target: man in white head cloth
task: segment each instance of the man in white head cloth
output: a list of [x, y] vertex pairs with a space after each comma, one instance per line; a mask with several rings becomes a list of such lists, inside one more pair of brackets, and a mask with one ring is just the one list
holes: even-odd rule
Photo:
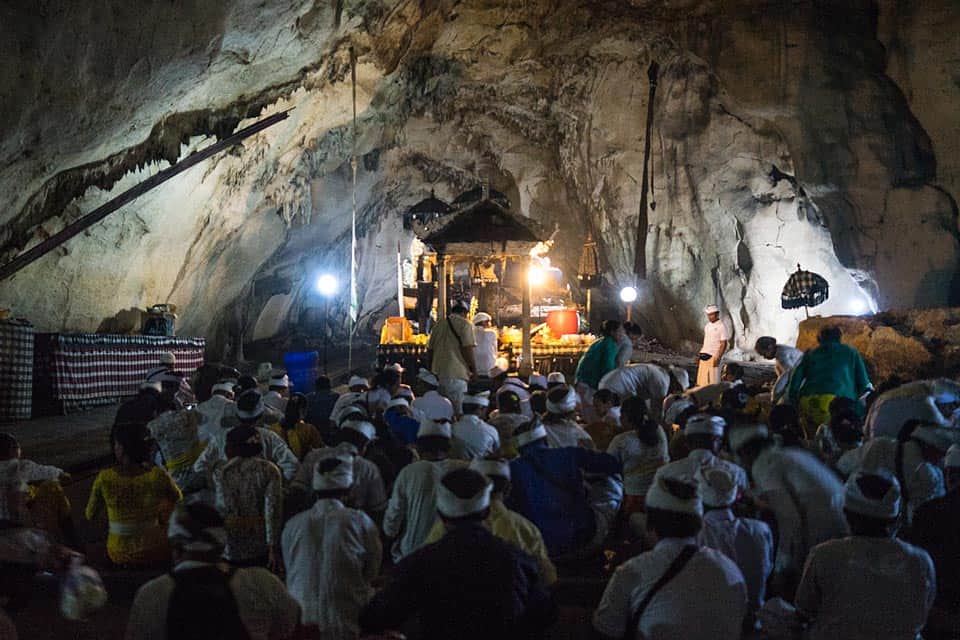
[[223, 518], [210, 506], [197, 503], [189, 504], [180, 502], [170, 518], [168, 533], [174, 566], [172, 570], [144, 584], [137, 592], [130, 610], [125, 635], [125, 640], [166, 640], [170, 638], [249, 638], [253, 640], [267, 640], [292, 638], [299, 622], [300, 608], [296, 600], [289, 595], [282, 581], [266, 569], [257, 567], [230, 569], [221, 560], [226, 538]]
[[416, 445], [420, 460], [404, 467], [397, 475], [384, 517], [383, 528], [386, 537], [396, 540], [392, 546], [393, 561], [399, 561], [423, 546], [435, 518], [437, 485], [442, 477], [449, 471], [465, 463], [448, 460], [451, 447], [451, 426], [449, 421], [424, 419], [419, 430]]
[[671, 462], [660, 469], [657, 473], [681, 473], [693, 478], [698, 468], [705, 466], [721, 466], [730, 472], [738, 489], [738, 494], [746, 491], [750, 488], [747, 473], [742, 467], [719, 456], [723, 441], [726, 422], [721, 416], [703, 413], [691, 416], [686, 420], [683, 430], [686, 443], [690, 451], [687, 457]]
[[664, 399], [671, 393], [683, 393], [689, 386], [689, 374], [684, 368], [672, 366], [665, 366], [649, 363], [639, 363], [627, 365], [609, 372], [601, 378], [598, 388], [611, 390], [619, 395], [621, 400], [634, 396], [639, 397], [648, 402], [651, 416], [658, 420]]
[[476, 368], [480, 378], [489, 378], [491, 370], [495, 367], [498, 354], [498, 333], [492, 326], [492, 316], [485, 312], [478, 312], [473, 319], [474, 331], [476, 346], [475, 354]]
[[497, 397], [502, 393], [513, 393], [517, 395], [520, 401], [521, 413], [528, 418], [533, 417], [533, 412], [530, 405], [531, 394], [528, 386], [518, 377], [509, 376], [505, 378], [500, 386], [496, 391]]
[[700, 387], [720, 382], [720, 365], [722, 357], [728, 349], [732, 335], [729, 329], [721, 319], [719, 308], [714, 305], [708, 305], [704, 310], [707, 318], [707, 322], [704, 328], [704, 340], [699, 355], [699, 362], [697, 378], [697, 386]]
[[284, 564], [287, 569], [286, 582], [289, 592], [300, 604], [302, 611], [301, 624], [319, 637], [335, 640], [353, 640], [359, 636], [359, 613], [374, 594], [372, 581], [379, 573], [382, 551], [378, 528], [365, 513], [345, 506], [343, 501], [353, 486], [354, 457], [351, 452], [337, 449], [325, 449], [314, 466], [312, 483], [317, 499], [313, 507], [291, 518], [284, 529], [281, 540]]
[[865, 419], [864, 432], [868, 438], [886, 437], [897, 438], [904, 424], [912, 420], [917, 420], [943, 427], [955, 426], [957, 412], [960, 407], [960, 383], [944, 378], [910, 382], [883, 393], [872, 403]]
[[235, 417], [235, 396], [234, 392], [235, 382], [231, 380], [221, 380], [212, 386], [210, 398], [198, 404], [196, 410], [201, 417], [201, 422], [199, 428], [199, 438], [202, 443], [206, 443], [222, 433], [223, 428], [221, 422], [228, 407], [230, 407], [231, 415]]
[[773, 511], [777, 523], [778, 543], [771, 585], [775, 594], [790, 599], [809, 551], [819, 543], [846, 536], [848, 529], [842, 510], [844, 488], [836, 474], [811, 453], [798, 447], [778, 447], [765, 425], [748, 425], [734, 428], [728, 434], [731, 449], [750, 472], [753, 482], [753, 496]]
[[766, 583], [772, 573], [774, 549], [771, 529], [764, 521], [735, 515], [731, 508], [738, 496], [738, 487], [735, 476], [726, 467], [715, 465], [697, 468], [696, 475], [704, 508], [703, 527], [698, 536], [699, 544], [719, 551], [735, 562], [743, 575], [748, 589], [749, 610], [754, 615], [765, 601]]
[[477, 640], [543, 637], [545, 630], [556, 618], [556, 608], [544, 584], [536, 561], [517, 547], [497, 537], [484, 524], [490, 512], [492, 484], [483, 474], [469, 468], [460, 468], [443, 474], [436, 482], [436, 510], [447, 532], [438, 542], [424, 547], [406, 558], [398, 567], [390, 584], [372, 600], [361, 615], [361, 627], [366, 634], [402, 629], [407, 620], [418, 618], [423, 638]]
[[419, 395], [412, 403], [412, 409], [415, 417], [419, 419], [437, 420], [444, 419], [452, 422], [454, 415], [454, 406], [449, 399], [441, 395], [438, 390], [439, 384], [438, 377], [424, 367], [418, 373], [418, 381], [421, 391]]
[[698, 544], [697, 538], [702, 526], [702, 507], [695, 478], [684, 475], [658, 475], [645, 498], [648, 526], [657, 541], [654, 548], [629, 560], [616, 569], [593, 616], [593, 626], [601, 637], [611, 639], [642, 637], [648, 640], [739, 640], [747, 607], [747, 589], [743, 576], [735, 563], [720, 552]]
[[268, 391], [263, 397], [264, 403], [270, 408], [280, 413], [285, 413], [289, 392], [289, 379], [287, 373], [278, 372], [274, 372], [271, 376], [268, 382]]
[[555, 387], [547, 392], [546, 407], [547, 413], [543, 420], [543, 425], [547, 432], [548, 443], [552, 448], [571, 447], [583, 447], [595, 450], [595, 445], [590, 434], [577, 423], [575, 419], [579, 398], [573, 386], [563, 385]]
[[472, 460], [489, 456], [498, 451], [500, 447], [500, 438], [497, 429], [485, 421], [489, 405], [489, 392], [476, 393], [463, 396], [462, 406], [463, 414], [457, 422], [452, 425], [452, 458], [464, 460]]
[[150, 370], [146, 376], [146, 382], [160, 382], [163, 390], [174, 390], [177, 398], [183, 405], [195, 404], [196, 399], [186, 375], [176, 369], [176, 355], [168, 351], [160, 354], [160, 365]]
[[934, 600], [936, 589], [933, 563], [927, 552], [894, 537], [902, 505], [899, 484], [891, 474], [857, 472], [847, 481], [844, 497], [844, 511], [851, 530], [851, 536], [822, 543], [811, 550], [796, 594], [795, 603], [802, 618], [808, 620], [807, 640], [823, 640], [841, 638], [849, 640], [911, 640], [919, 638]]

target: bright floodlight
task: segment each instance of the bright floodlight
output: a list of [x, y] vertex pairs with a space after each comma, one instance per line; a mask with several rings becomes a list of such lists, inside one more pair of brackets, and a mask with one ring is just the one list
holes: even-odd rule
[[628, 286], [623, 288], [620, 292], [620, 296], [621, 300], [625, 303], [631, 303], [635, 301], [638, 297], [638, 293], [636, 289], [632, 286]]
[[332, 275], [328, 274], [324, 274], [319, 276], [316, 282], [316, 290], [323, 296], [328, 297], [334, 295], [338, 289], [338, 280]]
[[868, 306], [866, 302], [861, 298], [855, 298], [851, 303], [850, 307], [851, 311], [854, 315], [862, 315], [868, 312]]
[[538, 287], [544, 284], [546, 278], [546, 274], [543, 268], [536, 265], [534, 265], [529, 268], [528, 275], [529, 284], [534, 287]]

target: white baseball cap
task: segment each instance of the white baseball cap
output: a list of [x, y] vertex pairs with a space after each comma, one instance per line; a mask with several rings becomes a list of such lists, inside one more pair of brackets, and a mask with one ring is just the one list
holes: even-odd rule
[[484, 322], [492, 322], [492, 316], [485, 312], [478, 312], [474, 317], [473, 322], [475, 325]]

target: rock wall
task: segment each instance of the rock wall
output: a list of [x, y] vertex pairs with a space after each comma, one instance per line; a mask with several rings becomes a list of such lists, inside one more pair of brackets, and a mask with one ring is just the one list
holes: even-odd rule
[[[636, 311], [649, 332], [674, 345], [698, 337], [703, 304], [724, 304], [742, 346], [767, 333], [790, 341], [803, 314], [779, 309], [779, 290], [797, 263], [829, 278], [832, 296], [819, 311], [827, 315], [880, 308], [947, 305], [953, 298], [958, 255], [956, 135], [957, 40], [933, 25], [956, 24], [960, 11], [951, 1], [850, 3], [729, 1], [616, 3], [540, 0], [527, 2], [378, 0], [189, 2], [144, 8], [118, 3], [60, 3], [50, 0], [32, 11], [0, 6], [0, 49], [9, 63], [0, 70], [0, 220], [0, 262], [181, 157], [264, 115], [293, 107], [290, 119], [151, 192], [0, 285], [0, 302], [45, 330], [94, 330], [120, 310], [169, 300], [181, 308], [181, 333], [208, 335], [214, 356], [237, 357], [243, 340], [294, 333], [321, 303], [312, 288], [317, 273], [331, 270], [347, 280], [352, 192], [351, 150], [356, 146], [361, 331], [370, 331], [394, 299], [396, 247], [408, 252], [414, 238], [401, 228], [401, 212], [433, 188], [446, 200], [486, 177], [523, 212], [558, 230], [551, 258], [572, 278], [587, 229], [598, 239], [609, 282], [594, 298], [615, 313], [615, 292], [632, 278], [648, 89], [646, 70], [652, 59], [661, 63], [652, 140], [652, 202], [647, 239], [649, 270]], [[357, 51], [357, 136], [353, 138], [349, 47]], [[347, 297], [333, 301], [331, 312], [343, 331]]]

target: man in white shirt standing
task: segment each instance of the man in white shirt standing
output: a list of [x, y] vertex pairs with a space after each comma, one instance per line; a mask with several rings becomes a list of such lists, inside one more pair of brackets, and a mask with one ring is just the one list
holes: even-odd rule
[[803, 357], [803, 351], [791, 346], [777, 343], [775, 338], [768, 336], [764, 336], [757, 339], [754, 350], [761, 356], [766, 359], [775, 361], [775, 373], [777, 377], [772, 393], [772, 402], [777, 403], [786, 392], [790, 374]]
[[488, 313], [480, 312], [474, 315], [473, 322], [476, 346], [475, 357], [477, 373], [479, 377], [489, 378], [490, 370], [495, 367], [498, 353], [498, 332], [492, 328], [492, 318]]
[[593, 618], [593, 626], [602, 638], [642, 637], [648, 640], [739, 640], [747, 609], [747, 589], [743, 576], [734, 562], [716, 550], [701, 546], [696, 538], [701, 529], [703, 508], [695, 480], [684, 476], [658, 475], [645, 500], [648, 526], [657, 539], [655, 547], [618, 567], [611, 578]]
[[725, 323], [721, 321], [719, 309], [714, 305], [709, 305], [704, 309], [708, 321], [704, 328], [704, 339], [699, 356], [700, 360], [697, 377], [697, 386], [699, 387], [716, 383], [720, 381], [720, 362], [729, 345], [732, 335]]
[[377, 527], [371, 519], [361, 511], [346, 507], [342, 501], [349, 493], [353, 484], [353, 454], [337, 449], [325, 449], [313, 472], [312, 487], [318, 498], [311, 509], [295, 516], [287, 523], [282, 536], [283, 561], [287, 570], [286, 582], [289, 592], [300, 604], [302, 611], [301, 623], [320, 637], [336, 640], [352, 640], [359, 635], [359, 612], [374, 594], [372, 582], [379, 572], [382, 550]]
[[488, 393], [483, 394], [464, 395], [462, 405], [463, 415], [452, 427], [452, 457], [463, 460], [482, 459], [496, 452], [500, 447], [500, 439], [497, 429], [484, 421], [489, 404]]

